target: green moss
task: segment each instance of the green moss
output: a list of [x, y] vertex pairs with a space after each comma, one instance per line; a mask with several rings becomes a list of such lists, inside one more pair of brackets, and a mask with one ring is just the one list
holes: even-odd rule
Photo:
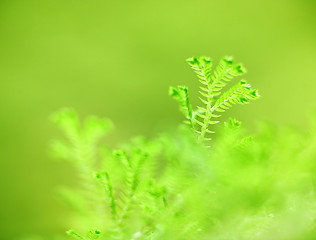
[[74, 239], [84, 240], [137, 239], [189, 240], [198, 239], [237, 240], [274, 239], [311, 239], [315, 236], [316, 202], [314, 190], [315, 186], [316, 129], [307, 134], [288, 128], [273, 128], [266, 124], [261, 132], [248, 136], [238, 120], [232, 118], [220, 127], [218, 133], [212, 143], [212, 148], [205, 148], [206, 135], [212, 133], [208, 126], [219, 122], [212, 119], [220, 117], [214, 112], [223, 112], [235, 104], [243, 104], [259, 97], [256, 91], [244, 80], [229, 88], [228, 84], [236, 77], [245, 72], [244, 67], [235, 63], [231, 57], [223, 58], [213, 73], [211, 69], [212, 62], [209, 57], [190, 58], [188, 62], [196, 72], [202, 85], [203, 105], [194, 110], [190, 103], [188, 89], [184, 87], [171, 88], [170, 93], [180, 104], [180, 109], [186, 118], [186, 123], [173, 132], [162, 133], [151, 141], [139, 136], [113, 149], [102, 145], [100, 141], [112, 128], [112, 123], [108, 120], [90, 116], [82, 125], [74, 111], [66, 109], [54, 114], [53, 118], [58, 127], [64, 132], [65, 139], [55, 141], [51, 148], [55, 155], [71, 162], [77, 170], [81, 179], [80, 188], [64, 190], [60, 193], [63, 198], [74, 210], [71, 221], [73, 230], [66, 232]]

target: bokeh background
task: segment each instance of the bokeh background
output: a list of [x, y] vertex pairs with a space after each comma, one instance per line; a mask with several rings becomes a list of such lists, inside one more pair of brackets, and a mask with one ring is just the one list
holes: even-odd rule
[[122, 1], [94, 0], [90, 1], [78, 0], [0, 0], [0, 197], [0, 239], [9, 240], [32, 234], [46, 235], [63, 232], [68, 227], [65, 219], [69, 211], [55, 198], [55, 190], [59, 185], [73, 183], [73, 171], [67, 164], [53, 161], [48, 152], [49, 140], [58, 134], [48, 119], [51, 113], [62, 107], [74, 107], [82, 117], [91, 114], [112, 118], [117, 130], [109, 136], [110, 145], [139, 133], [151, 138], [160, 129], [176, 126], [183, 119], [176, 104], [168, 95], [168, 86], [181, 84], [188, 85], [196, 103], [197, 80], [185, 61], [186, 57], [206, 55], [216, 60], [227, 54], [232, 55], [247, 66], [248, 74], [244, 77], [260, 90], [262, 98], [248, 106], [236, 107], [232, 114], [252, 128], [258, 120], [264, 119], [281, 124], [295, 124], [304, 128], [308, 110], [315, 106], [316, 68], [316, 2], [312, 0], [164, 0], [138, 0]]

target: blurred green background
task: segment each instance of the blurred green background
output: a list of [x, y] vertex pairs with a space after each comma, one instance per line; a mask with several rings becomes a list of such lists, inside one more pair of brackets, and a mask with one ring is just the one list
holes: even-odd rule
[[168, 86], [180, 84], [188, 85], [194, 98], [197, 87], [196, 78], [185, 62], [186, 57], [206, 55], [216, 60], [227, 54], [232, 55], [247, 66], [248, 74], [244, 77], [260, 90], [262, 98], [248, 106], [235, 108], [232, 114], [252, 128], [257, 120], [265, 119], [282, 124], [294, 123], [304, 127], [308, 110], [315, 104], [316, 70], [316, 2], [312, 0], [215, 0], [176, 0], [136, 0], [132, 1], [82, 0], [0, 0], [0, 158], [0, 186], [1, 190], [0, 211], [1, 240], [15, 239], [22, 235], [59, 233], [68, 228], [65, 218], [68, 213], [66, 208], [56, 200], [55, 189], [60, 185], [74, 182], [72, 170], [67, 164], [54, 162], [48, 154], [49, 140], [58, 134], [47, 118], [51, 113], [62, 107], [73, 107], [83, 116], [94, 114], [111, 118], [118, 129], [108, 139], [110, 144], [137, 134], [142, 134], [149, 137], [166, 126], [175, 126], [183, 119], [176, 104], [168, 95]]

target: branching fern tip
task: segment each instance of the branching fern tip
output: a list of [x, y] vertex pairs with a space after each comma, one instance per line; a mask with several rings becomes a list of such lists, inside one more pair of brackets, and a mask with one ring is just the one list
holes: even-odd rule
[[197, 107], [197, 109], [193, 111], [192, 106], [190, 102], [188, 90], [186, 86], [171, 87], [169, 93], [173, 98], [179, 102], [180, 110], [184, 115], [186, 119], [185, 123], [188, 124], [197, 135], [199, 142], [202, 142], [212, 140], [208, 136], [215, 132], [210, 129], [210, 125], [216, 124], [220, 121], [216, 120], [221, 116], [220, 113], [224, 112], [230, 108], [235, 104], [245, 104], [259, 97], [258, 91], [254, 89], [244, 80], [241, 81], [227, 90], [224, 88], [236, 77], [245, 74], [246, 70], [241, 63], [236, 64], [232, 57], [225, 57], [221, 59], [217, 67], [212, 72], [213, 62], [210, 57], [201, 57], [199, 58], [193, 57], [186, 60], [188, 63], [198, 76], [199, 81], [201, 84], [199, 93], [202, 94], [200, 98], [202, 105]]

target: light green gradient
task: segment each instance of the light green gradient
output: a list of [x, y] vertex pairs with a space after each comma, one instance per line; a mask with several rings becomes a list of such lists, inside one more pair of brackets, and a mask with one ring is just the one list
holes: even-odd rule
[[64, 231], [65, 225], [63, 220], [68, 211], [56, 199], [54, 193], [57, 186], [74, 181], [68, 165], [53, 162], [47, 153], [47, 146], [55, 131], [47, 119], [50, 113], [61, 107], [74, 107], [81, 115], [94, 114], [111, 118], [118, 129], [108, 140], [110, 144], [137, 134], [153, 136], [157, 128], [178, 124], [182, 119], [175, 103], [168, 96], [168, 87], [180, 82], [187, 86], [194, 97], [197, 88], [195, 76], [185, 62], [186, 57], [204, 55], [211, 56], [215, 61], [228, 53], [247, 66], [248, 74], [244, 77], [260, 90], [261, 99], [246, 107], [238, 107], [232, 115], [243, 121], [244, 125], [252, 127], [257, 120], [266, 119], [282, 124], [289, 123], [304, 125], [307, 111], [316, 104], [314, 90], [316, 86], [315, 67], [316, 40], [315, 17], [316, 4], [311, 0], [276, 0], [254, 1], [249, 0], [205, 1], [170, 0], [152, 1], [61, 0], [51, 1], [30, 0], [26, 1], [2, 0], [0, 6], [0, 157], [1, 213], [0, 217], [1, 239], [9, 240], [25, 234], [47, 234]]

